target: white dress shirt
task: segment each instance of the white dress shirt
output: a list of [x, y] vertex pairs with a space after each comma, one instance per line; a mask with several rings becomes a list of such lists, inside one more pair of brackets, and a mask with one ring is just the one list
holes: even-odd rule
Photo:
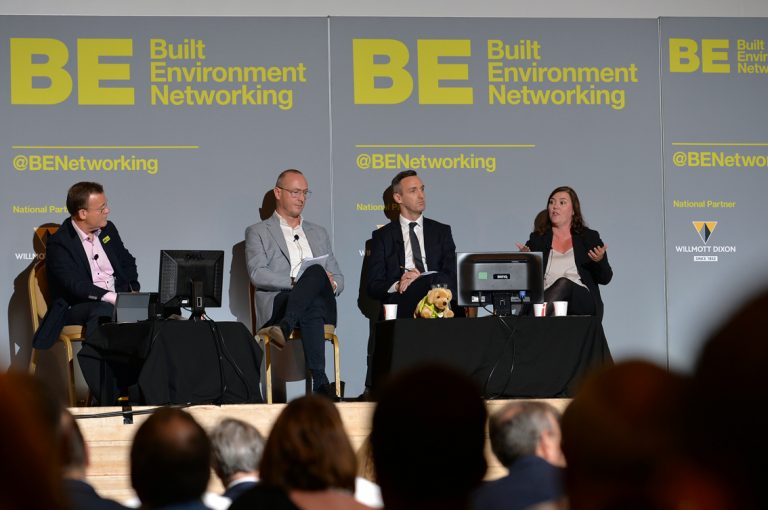
[[306, 258], [311, 258], [313, 255], [302, 227], [303, 221], [302, 216], [297, 227], [292, 227], [277, 213], [280, 222], [280, 226], [284, 236], [288, 249], [291, 269], [289, 277], [294, 278], [297, 274], [301, 266], [301, 262]]

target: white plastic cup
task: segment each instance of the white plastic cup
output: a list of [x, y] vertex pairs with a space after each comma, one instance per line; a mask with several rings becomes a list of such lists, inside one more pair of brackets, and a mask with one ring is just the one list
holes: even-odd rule
[[397, 318], [397, 314], [398, 304], [384, 304], [384, 320], [393, 320]]
[[543, 303], [534, 303], [533, 306], [534, 316], [537, 317], [542, 317], [546, 316], [546, 309], [547, 303], [545, 302]]
[[566, 301], [553, 301], [554, 309], [554, 316], [567, 316], [568, 302]]

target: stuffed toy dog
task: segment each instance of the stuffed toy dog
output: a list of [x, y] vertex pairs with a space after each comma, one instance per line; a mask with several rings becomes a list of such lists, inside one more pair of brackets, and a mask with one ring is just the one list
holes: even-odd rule
[[433, 288], [428, 293], [418, 304], [414, 313], [414, 318], [452, 318], [454, 314], [450, 307], [450, 302], [452, 298], [452, 294], [450, 290], [446, 288]]

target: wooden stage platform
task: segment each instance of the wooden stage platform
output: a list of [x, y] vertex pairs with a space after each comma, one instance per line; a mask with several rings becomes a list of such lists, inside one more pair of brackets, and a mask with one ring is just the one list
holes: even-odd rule
[[[86, 407], [70, 409], [74, 415], [79, 416], [78, 422], [82, 430], [90, 451], [90, 467], [88, 471], [88, 480], [102, 496], [125, 502], [135, 495], [131, 488], [129, 459], [130, 445], [136, 430], [148, 414], [134, 414], [132, 424], [125, 424], [122, 416], [102, 416], [108, 413], [121, 413], [120, 407]], [[273, 422], [286, 404], [255, 404], [257, 405], [195, 406], [186, 408], [205, 429], [209, 430], [225, 417], [237, 418], [252, 424], [267, 437]], [[371, 420], [375, 403], [336, 403], [354, 448], [358, 449], [370, 432]], [[486, 478], [493, 479], [502, 476], [505, 472], [493, 455], [486, 443], [486, 454], [489, 466]], [[508, 402], [504, 400], [486, 402], [491, 415]], [[547, 401], [562, 411], [569, 403], [570, 399], [548, 399]], [[217, 478], [212, 474], [209, 490], [218, 493], [223, 491]], [[134, 413], [154, 409], [151, 407], [134, 407]], [[89, 415], [99, 417], [85, 417]]]

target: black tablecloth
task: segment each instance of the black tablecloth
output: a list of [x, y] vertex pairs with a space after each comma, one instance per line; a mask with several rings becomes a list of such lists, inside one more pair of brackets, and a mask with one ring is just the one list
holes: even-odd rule
[[261, 348], [245, 326], [238, 322], [227, 322], [166, 320], [124, 324], [104, 323], [88, 342], [84, 344], [78, 357], [82, 371], [91, 392], [101, 405], [113, 405], [118, 397], [128, 393], [131, 401], [153, 405], [192, 403], [215, 403], [219, 404], [261, 402], [260, 383]]
[[571, 317], [546, 318], [526, 317], [494, 317], [438, 319], [400, 319], [376, 323], [372, 365], [374, 393], [390, 373], [422, 362], [437, 361], [451, 365], [470, 375], [480, 386], [486, 398], [510, 397], [529, 398], [549, 398], [573, 396], [577, 383], [590, 368], [613, 362], [600, 321], [594, 317]]

